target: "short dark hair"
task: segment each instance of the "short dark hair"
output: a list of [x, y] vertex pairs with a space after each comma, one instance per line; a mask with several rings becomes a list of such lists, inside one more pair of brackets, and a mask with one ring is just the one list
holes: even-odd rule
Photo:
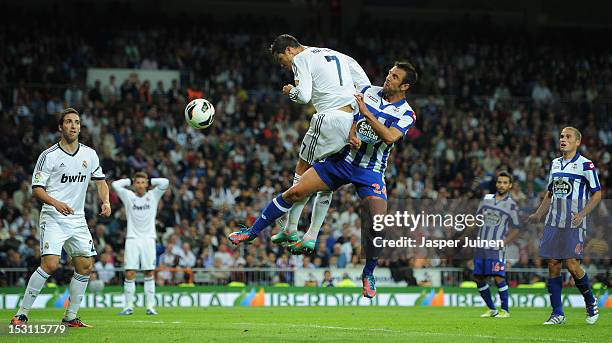
[[65, 116], [72, 113], [78, 115], [76, 116], [80, 116], [79, 112], [75, 109], [71, 107], [65, 109], [61, 112], [60, 113], [58, 121], [58, 125], [61, 126], [62, 126]]
[[501, 170], [503, 171], [498, 172], [496, 176], [496, 183], [499, 177], [508, 177], [509, 179], [509, 183], [512, 184], [513, 182], [513, 178], [512, 174], [505, 170]]
[[275, 39], [271, 45], [269, 51], [274, 56], [280, 53], [284, 53], [288, 47], [293, 47], [295, 48], [301, 46], [300, 42], [294, 37], [288, 34], [282, 34], [275, 38]]
[[406, 61], [396, 61], [394, 65], [394, 66], [403, 70], [407, 73], [402, 82], [402, 84], [408, 83], [411, 87], [417, 82], [418, 78], [418, 74], [416, 71], [415, 67], [410, 63]]

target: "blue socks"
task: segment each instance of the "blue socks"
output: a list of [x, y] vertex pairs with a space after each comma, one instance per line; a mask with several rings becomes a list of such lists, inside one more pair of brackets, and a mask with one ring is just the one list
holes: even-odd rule
[[477, 282], [477, 286], [480, 294], [489, 309], [493, 310], [497, 310], [492, 299], [489, 286], [487, 282], [483, 282], [481, 283]]
[[364, 266], [363, 273], [365, 275], [372, 275], [374, 270], [376, 267], [378, 262], [378, 258], [368, 258], [366, 261], [365, 268]]
[[575, 284], [582, 294], [584, 298], [586, 306], [591, 305], [595, 303], [595, 299], [590, 285], [588, 276], [585, 271], [584, 276], [580, 279], [578, 279], [574, 278]]
[[508, 304], [508, 294], [509, 296], [508, 287], [506, 280], [504, 280], [499, 283], [496, 284], [497, 286], [501, 302], [501, 308], [506, 311], [510, 310], [509, 309]]
[[250, 230], [253, 235], [257, 235], [263, 230], [273, 223], [284, 214], [289, 211], [292, 205], [288, 203], [283, 199], [281, 194], [272, 200], [263, 211], [250, 229]]
[[552, 314], [565, 316], [562, 308], [562, 302], [561, 298], [562, 288], [562, 278], [563, 277], [559, 276], [554, 278], [549, 278], [547, 282], [551, 305], [553, 309]]

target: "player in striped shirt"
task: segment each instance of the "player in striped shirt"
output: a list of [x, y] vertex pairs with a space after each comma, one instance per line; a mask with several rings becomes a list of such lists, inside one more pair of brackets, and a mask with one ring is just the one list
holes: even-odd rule
[[[383, 234], [373, 230], [372, 220], [374, 216], [387, 214], [387, 199], [384, 174], [390, 152], [395, 142], [402, 138], [416, 121], [415, 113], [405, 100], [406, 93], [417, 80], [417, 74], [413, 66], [406, 62], [397, 62], [388, 74], [383, 87], [367, 86], [355, 95], [360, 112], [354, 116], [354, 122], [349, 137], [350, 147], [346, 146], [341, 152], [313, 165], [313, 167], [304, 173], [299, 182], [277, 197], [267, 206], [251, 228], [244, 228], [229, 235], [229, 239], [235, 244], [251, 241], [264, 229], [289, 210], [292, 204], [321, 190], [334, 190], [345, 184], [351, 183], [356, 186], [358, 194], [367, 204], [362, 222], [362, 228], [365, 245], [366, 264], [362, 274], [363, 296], [371, 298], [376, 294], [375, 279], [373, 275], [381, 248], [376, 248], [372, 243], [374, 238]], [[317, 236], [291, 244], [290, 249], [306, 252], [314, 251]]]
[[563, 156], [556, 158], [552, 161], [549, 179], [548, 192], [536, 212], [529, 217], [529, 221], [533, 223], [539, 222], [546, 211], [545, 227], [540, 245], [540, 255], [548, 260], [549, 277], [548, 282], [551, 304], [553, 308], [551, 316], [544, 324], [549, 325], [566, 323], [561, 301], [562, 285], [561, 269], [563, 260], [575, 281], [576, 286], [584, 296], [587, 314], [586, 320], [587, 324], [594, 324], [599, 316], [597, 302], [593, 294], [589, 281], [588, 276], [580, 264], [583, 254], [584, 240], [587, 223], [586, 217], [597, 205], [601, 199], [601, 189], [594, 163], [580, 154], [577, 150], [581, 142], [581, 134], [579, 130], [573, 127], [567, 127], [562, 130], [560, 137], [560, 149]]
[[[518, 233], [516, 229], [520, 226], [518, 214], [519, 209], [517, 204], [511, 197], [509, 193], [513, 183], [513, 176], [506, 171], [500, 171], [496, 177], [496, 193], [485, 195], [478, 208], [478, 213], [484, 215], [484, 225], [479, 228], [478, 237], [482, 240], [502, 240], [506, 243], [512, 241]], [[489, 309], [480, 317], [490, 317], [505, 318], [510, 317], [508, 305], [508, 285], [505, 278], [505, 249], [488, 248], [476, 248], [474, 252], [474, 275], [480, 294]], [[501, 301], [501, 310], [497, 309], [491, 297], [489, 285], [485, 279], [490, 276], [494, 277]]]

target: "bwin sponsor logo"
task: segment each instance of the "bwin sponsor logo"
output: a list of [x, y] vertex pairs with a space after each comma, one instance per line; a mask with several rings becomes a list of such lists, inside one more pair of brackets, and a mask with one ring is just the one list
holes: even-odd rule
[[151, 205], [147, 204], [140, 206], [134, 204], [133, 206], [133, 210], [149, 210]]
[[60, 182], [63, 183], [83, 182], [86, 180], [86, 175], [85, 175], [80, 172], [79, 173], [78, 175], [70, 175], [62, 174]]

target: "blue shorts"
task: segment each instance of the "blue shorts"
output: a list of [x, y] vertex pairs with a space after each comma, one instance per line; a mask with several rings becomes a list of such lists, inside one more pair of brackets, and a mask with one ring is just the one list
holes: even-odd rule
[[505, 277], [505, 259], [486, 259], [474, 258], [474, 268], [473, 275], [484, 276], [498, 276]]
[[384, 174], [360, 167], [356, 166], [339, 156], [330, 157], [320, 162], [315, 163], [313, 167], [319, 176], [323, 181], [331, 190], [335, 190], [343, 185], [351, 183], [356, 187], [359, 198], [365, 198], [369, 196], [374, 196], [387, 200], [385, 180], [384, 182]]
[[558, 228], [550, 226], [545, 226], [540, 245], [540, 256], [544, 258], [555, 259], [583, 259], [583, 254], [585, 233], [586, 229], [568, 228]]

